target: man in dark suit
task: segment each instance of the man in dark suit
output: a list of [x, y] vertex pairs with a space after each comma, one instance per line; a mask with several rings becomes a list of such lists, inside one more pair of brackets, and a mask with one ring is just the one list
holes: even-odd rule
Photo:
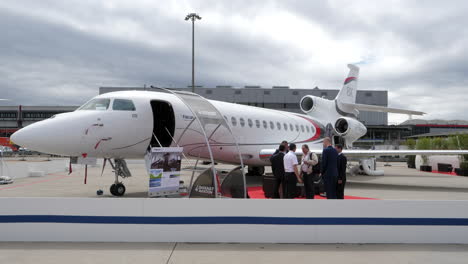
[[346, 180], [346, 176], [347, 160], [346, 156], [342, 153], [343, 147], [343, 146], [339, 144], [335, 146], [335, 148], [338, 153], [337, 163], [338, 173], [337, 189], [336, 190], [337, 199], [344, 199], [344, 191]]
[[274, 191], [273, 196], [272, 198], [276, 199], [280, 198], [279, 189], [281, 184], [282, 184], [284, 177], [285, 170], [284, 167], [284, 157], [286, 148], [284, 144], [281, 144], [278, 149], [277, 153], [270, 157], [270, 161], [272, 166], [272, 171], [275, 178]]
[[[289, 146], [287, 141], [285, 140], [284, 139], [281, 143], [282, 146], [283, 144], [285, 148], [283, 152], [286, 153], [289, 151]], [[273, 155], [274, 155], [280, 152], [279, 148], [277, 149], [276, 150]]]
[[325, 186], [326, 195], [327, 199], [336, 199], [336, 187], [338, 175], [337, 162], [338, 153], [332, 146], [330, 137], [325, 137], [323, 143], [324, 148], [322, 154], [322, 164], [321, 171]]

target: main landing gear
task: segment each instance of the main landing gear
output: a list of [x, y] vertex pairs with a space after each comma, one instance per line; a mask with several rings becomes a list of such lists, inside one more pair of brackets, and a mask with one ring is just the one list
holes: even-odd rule
[[111, 185], [110, 190], [111, 194], [115, 196], [123, 196], [125, 193], [126, 189], [123, 183], [119, 181], [119, 176], [123, 178], [131, 177], [131, 174], [124, 159], [114, 159], [115, 165], [109, 158], [109, 163], [110, 163], [114, 171], [115, 175], [115, 179], [114, 184]]
[[250, 176], [261, 176], [263, 175], [265, 171], [265, 167], [263, 166], [248, 166], [248, 171], [247, 175]]

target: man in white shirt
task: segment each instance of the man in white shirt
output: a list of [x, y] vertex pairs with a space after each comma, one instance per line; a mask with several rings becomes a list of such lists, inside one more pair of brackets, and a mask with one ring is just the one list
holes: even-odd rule
[[299, 171], [297, 167], [298, 161], [297, 157], [295, 153], [296, 149], [296, 145], [292, 142], [289, 146], [289, 151], [284, 157], [284, 163], [285, 175], [283, 185], [283, 198], [288, 199], [294, 199], [296, 196], [297, 182], [302, 182]]
[[313, 174], [313, 166], [317, 165], [318, 163], [318, 159], [317, 155], [313, 152], [311, 152], [307, 144], [303, 144], [302, 146], [302, 150], [303, 154], [302, 158], [301, 173], [302, 177], [301, 177], [304, 182], [305, 192], [306, 199], [314, 199], [315, 191], [314, 183], [314, 179], [316, 175]]

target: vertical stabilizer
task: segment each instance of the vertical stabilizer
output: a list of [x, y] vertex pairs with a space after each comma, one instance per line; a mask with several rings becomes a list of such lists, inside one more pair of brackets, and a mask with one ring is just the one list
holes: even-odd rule
[[356, 102], [357, 84], [358, 79], [359, 75], [359, 67], [356, 66], [351, 64], [348, 64], [348, 68], [350, 69], [348, 76], [345, 80], [342, 88], [338, 94], [336, 98], [337, 102], [340, 103], [354, 104]]

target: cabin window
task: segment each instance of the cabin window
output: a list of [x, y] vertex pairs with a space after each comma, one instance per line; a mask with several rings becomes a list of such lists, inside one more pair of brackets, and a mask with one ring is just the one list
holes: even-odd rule
[[273, 131], [274, 127], [274, 124], [271, 120], [270, 122], [270, 127]]
[[240, 118], [240, 124], [243, 128], [245, 125], [245, 120], [242, 118]]
[[264, 129], [267, 129], [268, 127], [267, 123], [264, 119], [263, 121], [263, 125]]
[[304, 127], [305, 126], [301, 125], [301, 131], [304, 132], [305, 132]]
[[260, 128], [260, 121], [259, 120], [255, 120], [256, 126], [258, 128]]
[[308, 134], [310, 131], [309, 132], [309, 127], [306, 126], [306, 130]]
[[295, 128], [296, 126], [296, 131], [299, 132], [299, 127], [296, 123]]
[[277, 123], [277, 129], [280, 130], [281, 130], [281, 125], [278, 121]]
[[132, 101], [131, 100], [123, 99], [114, 99], [112, 108], [114, 109], [112, 110], [123, 111], [135, 111], [136, 109]]
[[248, 123], [249, 127], [252, 127], [253, 125], [253, 121], [250, 119], [248, 119]]
[[291, 123], [290, 125], [290, 130], [293, 131], [294, 131], [294, 127]]
[[88, 102], [79, 108], [78, 110], [96, 110], [100, 111], [107, 110], [110, 104], [110, 99], [102, 98], [98, 98], [100, 99], [93, 99]]
[[311, 128], [311, 133], [315, 133], [315, 129], [312, 125]]
[[284, 130], [286, 130], [287, 132], [288, 128], [288, 127], [286, 123], [283, 124]]
[[237, 119], [235, 117], [231, 117], [231, 122], [233, 126], [236, 126], [237, 124]]

